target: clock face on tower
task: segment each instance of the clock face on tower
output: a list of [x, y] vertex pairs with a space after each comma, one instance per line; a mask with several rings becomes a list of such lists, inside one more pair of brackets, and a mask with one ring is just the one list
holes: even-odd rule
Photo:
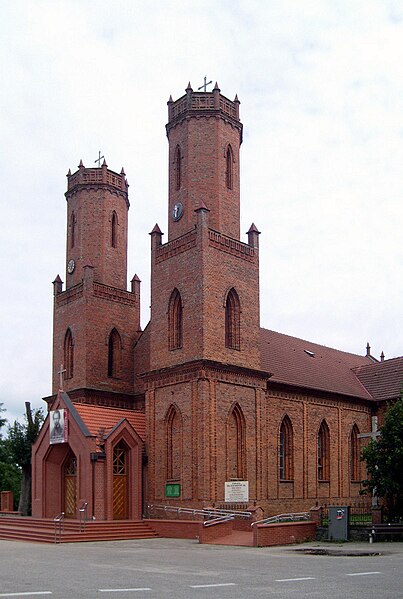
[[74, 272], [75, 266], [75, 261], [72, 259], [71, 258], [68, 262], [67, 266], [67, 270], [69, 274], [72, 274]]
[[179, 221], [183, 214], [183, 206], [181, 202], [176, 202], [173, 207], [172, 210], [172, 219], [175, 221]]

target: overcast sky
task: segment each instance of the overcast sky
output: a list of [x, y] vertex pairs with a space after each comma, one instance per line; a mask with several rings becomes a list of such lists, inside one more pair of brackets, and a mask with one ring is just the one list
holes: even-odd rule
[[0, 96], [1, 197], [2, 229], [0, 242], [1, 292], [1, 337], [0, 396], [10, 421], [21, 414], [28, 399], [34, 407], [45, 405], [40, 398], [51, 393], [52, 286], [56, 274], [65, 278], [66, 172], [75, 171], [80, 159], [90, 168], [101, 150], [110, 169], [120, 172], [123, 165], [130, 185], [129, 242], [129, 281], [136, 272], [142, 281], [142, 326], [149, 319], [149, 233], [156, 222], [167, 232], [167, 99], [181, 97], [189, 80], [195, 91], [205, 76], [218, 82], [222, 94], [231, 99], [238, 93], [245, 138], [241, 150], [241, 200], [242, 238], [253, 220], [261, 232], [261, 326], [362, 355], [368, 340], [376, 358], [383, 351], [388, 359], [403, 354], [402, 300], [403, 296], [403, 201], [403, 2], [399, 0], [209, 0], [199, 1], [75, 0], [0, 0], [0, 69], [2, 92]]

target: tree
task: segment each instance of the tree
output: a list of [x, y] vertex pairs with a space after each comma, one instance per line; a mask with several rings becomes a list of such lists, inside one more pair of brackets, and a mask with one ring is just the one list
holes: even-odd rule
[[23, 515], [29, 515], [31, 512], [31, 483], [32, 479], [31, 458], [32, 445], [35, 441], [39, 433], [44, 417], [42, 409], [31, 410], [30, 402], [25, 402], [26, 412], [24, 425], [15, 420], [13, 425], [9, 426], [7, 443], [9, 451], [13, 461], [21, 468], [22, 474], [20, 495], [18, 509]]
[[364, 487], [384, 499], [389, 519], [403, 519], [403, 391], [400, 399], [388, 407], [383, 425], [380, 429], [380, 434], [377, 440], [371, 440], [369, 444], [363, 448], [361, 459], [366, 461], [367, 471], [369, 478], [363, 482]]
[[14, 464], [10, 454], [8, 440], [2, 438], [1, 428], [6, 424], [7, 420], [1, 417], [1, 413], [5, 411], [1, 402], [0, 405], [0, 491], [13, 491], [14, 503], [18, 502], [19, 498], [21, 482], [21, 471], [19, 467]]

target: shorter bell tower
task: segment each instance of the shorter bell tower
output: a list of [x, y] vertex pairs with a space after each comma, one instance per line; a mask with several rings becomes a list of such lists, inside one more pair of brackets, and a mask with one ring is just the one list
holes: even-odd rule
[[136, 276], [132, 279], [131, 290], [127, 291], [127, 236], [129, 203], [128, 194], [128, 185], [123, 168], [119, 174], [109, 169], [105, 161], [100, 168], [85, 168], [81, 160], [77, 171], [72, 174], [69, 170], [66, 196], [67, 204], [66, 283], [65, 290], [61, 279], [58, 275], [54, 282], [53, 365], [53, 393], [57, 392], [59, 385], [58, 373], [62, 364], [65, 371], [64, 390], [81, 394], [93, 390], [129, 394], [133, 393], [133, 347], [140, 330], [140, 279]]

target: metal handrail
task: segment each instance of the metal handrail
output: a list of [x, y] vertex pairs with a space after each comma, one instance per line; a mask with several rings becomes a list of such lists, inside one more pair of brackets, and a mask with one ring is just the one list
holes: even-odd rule
[[309, 512], [302, 512], [298, 513], [294, 513], [282, 514], [266, 518], [262, 520], [256, 521], [251, 523], [251, 527], [252, 527], [258, 524], [269, 524], [290, 521], [298, 521], [309, 520], [310, 517]]
[[250, 518], [252, 515], [252, 513], [248, 511], [239, 511], [229, 510], [214, 508], [208, 508], [196, 509], [183, 507], [164, 505], [158, 505], [148, 504], [147, 507], [148, 511], [157, 510], [161, 510], [166, 513], [170, 511], [180, 515], [181, 513], [186, 514], [190, 514], [193, 516], [199, 516], [206, 517], [206, 516], [210, 519], [214, 517], [225, 516], [230, 516], [244, 518]]
[[85, 524], [88, 518], [88, 503], [87, 501], [82, 504], [78, 511], [79, 513], [79, 532], [85, 532]]
[[203, 522], [203, 526], [206, 527], [211, 526], [229, 521], [231, 521], [235, 519], [235, 515], [224, 515], [214, 519], [205, 521]]
[[61, 542], [61, 537], [62, 531], [64, 534], [64, 520], [65, 514], [66, 513], [62, 512], [61, 513], [54, 517], [54, 534], [55, 532], [54, 540], [55, 544]]

